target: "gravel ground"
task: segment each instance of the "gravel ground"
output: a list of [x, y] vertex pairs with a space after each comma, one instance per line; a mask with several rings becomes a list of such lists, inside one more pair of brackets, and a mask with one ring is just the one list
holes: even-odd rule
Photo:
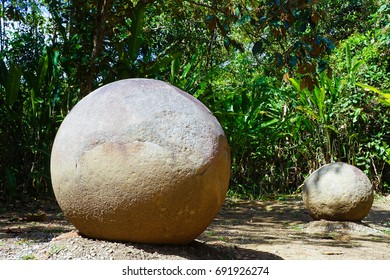
[[162, 246], [103, 241], [91, 239], [81, 236], [73, 226], [67, 222], [57, 205], [52, 199], [7, 204], [0, 201], [0, 252], [0, 259], [19, 260], [37, 259], [52, 260], [116, 260], [175, 259], [280, 259], [381, 259], [390, 260], [390, 196], [376, 199], [369, 215], [362, 223], [318, 221], [313, 221], [307, 213], [300, 197], [293, 197], [289, 199], [264, 201], [243, 201], [227, 199], [220, 213], [206, 231], [193, 242], [183, 246]]

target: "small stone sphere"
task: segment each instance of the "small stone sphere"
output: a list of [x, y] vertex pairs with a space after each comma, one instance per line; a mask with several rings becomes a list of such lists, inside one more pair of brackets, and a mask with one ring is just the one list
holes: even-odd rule
[[303, 188], [303, 201], [311, 217], [316, 220], [322, 219], [336, 221], [360, 221], [367, 216], [371, 208], [373, 201], [373, 191], [371, 183], [367, 176], [359, 169], [351, 165], [340, 162], [336, 162], [324, 166], [318, 169], [305, 180]]
[[190, 95], [175, 87], [164, 82], [150, 79], [127, 79], [108, 84], [94, 91], [80, 101], [65, 118], [58, 131], [53, 145], [51, 157], [51, 174], [54, 194], [67, 219], [86, 237], [115, 241], [128, 241], [138, 243], [163, 244], [185, 244], [191, 242], [205, 230], [219, 211], [225, 199], [230, 177], [230, 152], [226, 137], [218, 121], [202, 103]]

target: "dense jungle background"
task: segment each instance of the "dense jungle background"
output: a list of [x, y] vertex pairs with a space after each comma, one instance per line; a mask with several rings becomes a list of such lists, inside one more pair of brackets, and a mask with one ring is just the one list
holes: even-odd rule
[[21, 198], [51, 196], [50, 167], [50, 151], [57, 129], [66, 115], [79, 100], [97, 87], [119, 79], [138, 77], [152, 78], [166, 81], [188, 92], [208, 106], [223, 126], [231, 147], [232, 165], [229, 195], [244, 198], [253, 198], [298, 193], [305, 178], [312, 172], [324, 164], [336, 161], [343, 161], [357, 166], [367, 174], [379, 194], [390, 193], [390, 13], [390, 3], [385, 0], [324, 1], [320, 0], [286, 0], [282, 1], [254, 0], [155, 0], [125, 1], [117, 0], [0, 0], [0, 200], [12, 201]]

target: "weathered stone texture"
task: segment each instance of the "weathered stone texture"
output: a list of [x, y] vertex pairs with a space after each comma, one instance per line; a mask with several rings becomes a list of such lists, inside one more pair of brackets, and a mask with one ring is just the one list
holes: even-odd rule
[[65, 118], [58, 132], [52, 149], [51, 168], [53, 187], [57, 200], [65, 215], [81, 233], [89, 237], [101, 239], [163, 244], [182, 244], [190, 242], [206, 229], [222, 206], [227, 190], [230, 174], [230, 157], [228, 144], [224, 132], [216, 119], [204, 105], [188, 94], [164, 82], [146, 79], [130, 79], [116, 82], [99, 88], [80, 101]]
[[323, 219], [327, 220], [350, 221], [359, 221], [366, 217], [370, 210], [373, 202], [373, 192], [371, 183], [365, 174], [359, 169], [346, 163], [336, 162], [324, 166], [318, 169], [305, 180], [303, 190], [303, 200], [312, 218], [316, 220]]

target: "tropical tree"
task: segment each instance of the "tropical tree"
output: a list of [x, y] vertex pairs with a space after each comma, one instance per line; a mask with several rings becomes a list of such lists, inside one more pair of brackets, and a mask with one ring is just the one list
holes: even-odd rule
[[57, 129], [68, 112], [80, 99], [99, 86], [120, 79], [138, 77], [153, 78], [168, 81], [197, 97], [211, 109], [224, 127], [232, 148], [232, 193], [256, 196], [267, 193], [294, 192], [307, 174], [323, 163], [338, 159], [353, 163], [365, 169], [372, 178], [376, 178], [380, 190], [386, 190], [385, 178], [389, 177], [388, 146], [388, 112], [376, 104], [376, 96], [356, 86], [356, 81], [383, 91], [389, 86], [389, 47], [388, 4], [385, 0], [333, 1], [207, 0], [134, 0], [130, 1], [112, 0], [2, 0], [0, 4], [0, 151], [0, 192], [12, 198], [25, 193], [47, 193], [51, 191], [49, 165], [51, 146]]

